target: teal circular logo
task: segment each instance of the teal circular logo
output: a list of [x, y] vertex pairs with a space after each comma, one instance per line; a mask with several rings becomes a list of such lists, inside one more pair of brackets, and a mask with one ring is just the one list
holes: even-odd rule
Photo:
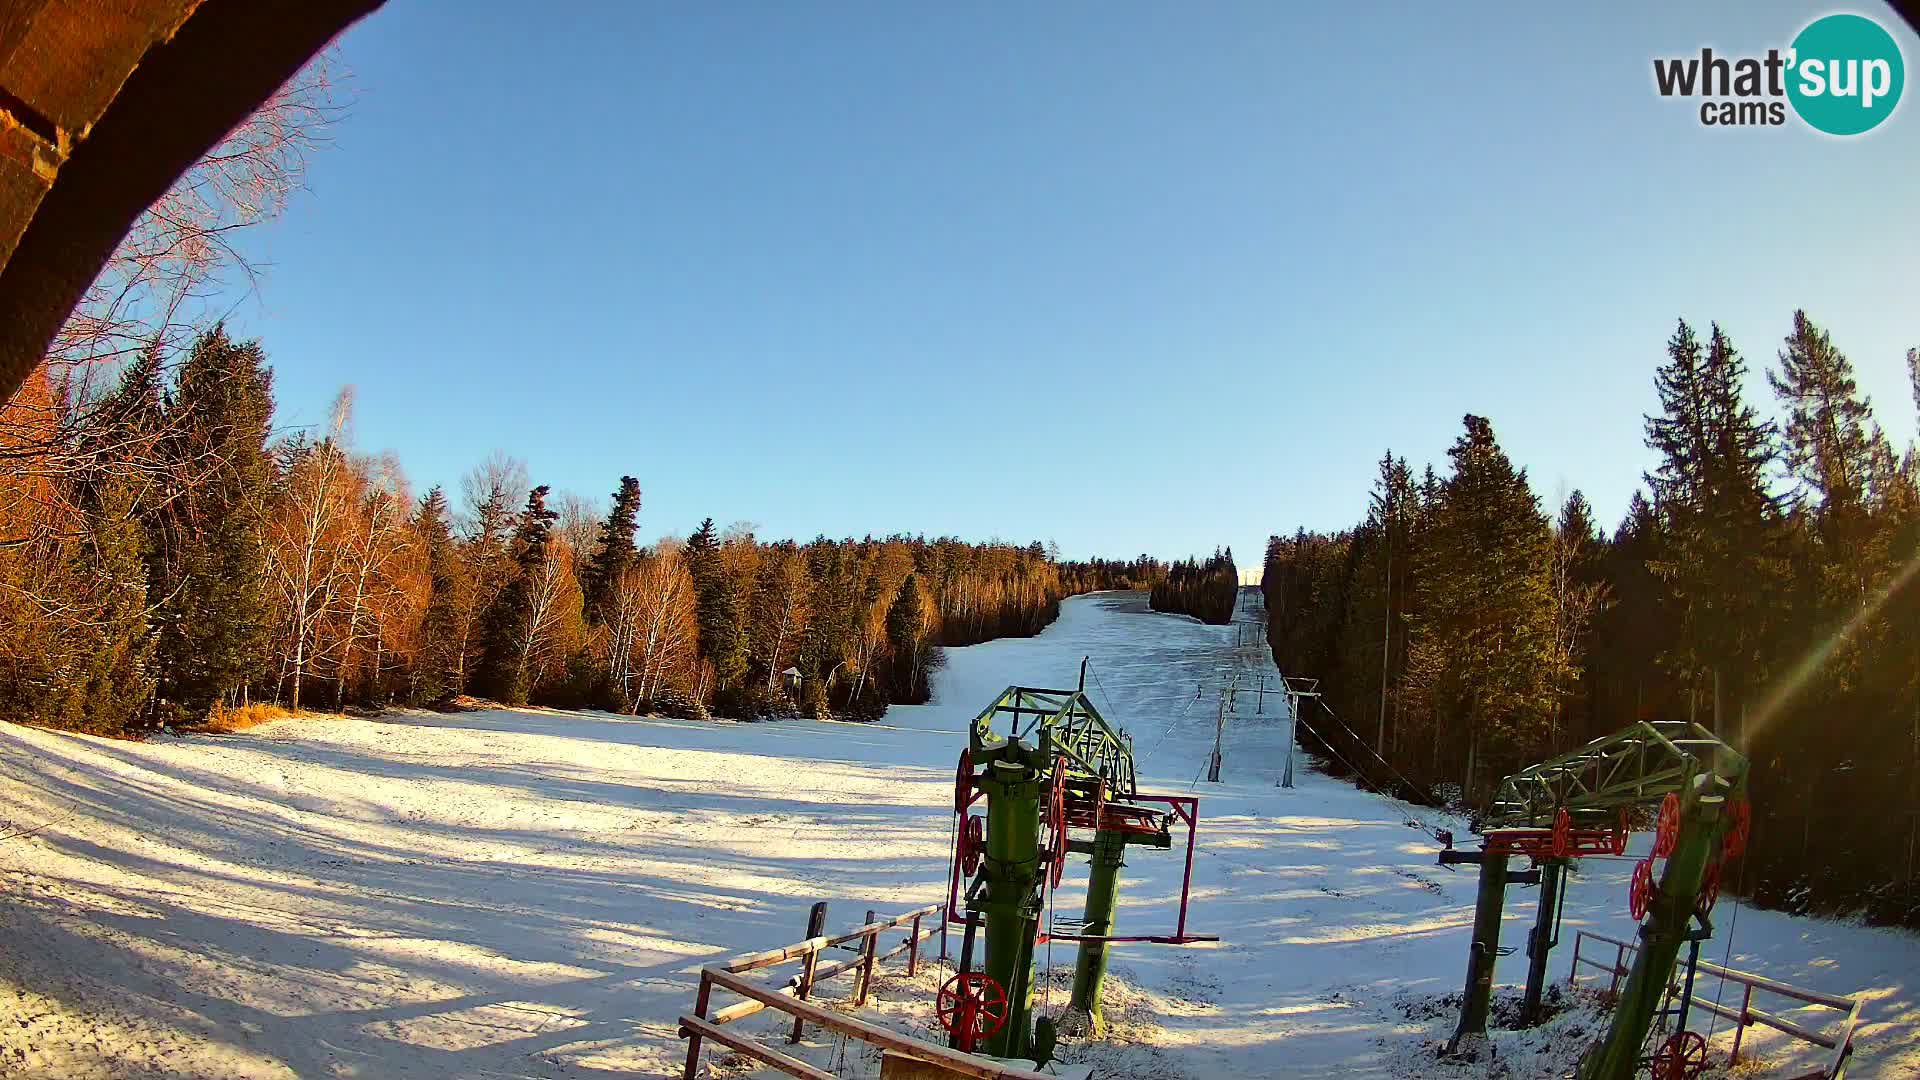
[[1834, 14], [1818, 19], [1803, 29], [1792, 43], [1787, 91], [1794, 110], [1813, 128], [1829, 134], [1844, 136], [1861, 134], [1881, 124], [1897, 107], [1904, 85], [1904, 61], [1897, 43], [1887, 31], [1870, 19], [1855, 14]]

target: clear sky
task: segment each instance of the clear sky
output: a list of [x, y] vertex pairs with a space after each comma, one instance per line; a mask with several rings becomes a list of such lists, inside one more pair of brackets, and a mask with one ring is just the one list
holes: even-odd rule
[[[1650, 376], [1677, 317], [1723, 323], [1758, 371], [1772, 362], [1796, 305], [1830, 328], [1901, 445], [1916, 428], [1902, 357], [1920, 328], [1920, 89], [1875, 133], [1839, 141], [1803, 127], [1714, 129], [1652, 88], [1652, 57], [1781, 48], [1825, 6], [1767, 3], [1603, 5], [1352, 5], [1080, 3], [1014, 4], [679, 3], [516, 5], [393, 0], [339, 43], [358, 96], [285, 219], [246, 240], [268, 275], [230, 320], [272, 356], [284, 424], [317, 423], [340, 384], [355, 385], [360, 446], [398, 451], [416, 485], [447, 484], [497, 446], [528, 459], [535, 481], [604, 498], [624, 472], [641, 478], [643, 537], [748, 519], [768, 537], [907, 532], [1057, 541], [1065, 555], [1187, 555], [1229, 543], [1246, 567], [1271, 533], [1354, 522], [1382, 451], [1440, 463], [1466, 412], [1484, 413], [1548, 502], [1579, 486], [1613, 522], [1648, 464], [1640, 418], [1655, 406]], [[1913, 69], [1920, 43], [1886, 7], [1854, 7], [1894, 30]]]

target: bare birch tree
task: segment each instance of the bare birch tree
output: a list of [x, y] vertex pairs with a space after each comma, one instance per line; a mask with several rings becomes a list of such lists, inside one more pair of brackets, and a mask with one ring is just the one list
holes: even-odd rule
[[809, 598], [811, 582], [805, 557], [789, 542], [773, 546], [767, 554], [760, 593], [764, 610], [767, 677], [766, 690], [770, 695], [777, 689], [779, 674], [784, 668], [792, 645], [804, 633], [809, 613]]
[[389, 456], [359, 463], [361, 494], [356, 524], [347, 543], [344, 561], [352, 582], [345, 601], [347, 620], [335, 674], [335, 708], [344, 706], [349, 678], [363, 654], [371, 653], [372, 670], [367, 673], [369, 698], [376, 693], [385, 645], [395, 633], [395, 622], [418, 617], [424, 610], [424, 602], [410, 601], [401, 578], [415, 554], [408, 512], [412, 503], [397, 461]]
[[665, 689], [677, 679], [692, 687], [698, 698], [697, 622], [692, 581], [678, 547], [663, 544], [624, 576], [622, 591], [632, 589], [636, 628], [632, 669], [638, 686], [634, 697], [635, 707], [658, 700]]
[[533, 571], [527, 590], [528, 604], [521, 630], [525, 639], [524, 658], [527, 686], [540, 686], [553, 680], [563, 671], [570, 656], [580, 646], [581, 626], [581, 596], [576, 574], [574, 553], [564, 537], [556, 533], [548, 538], [545, 556]]
[[343, 442], [351, 416], [352, 392], [347, 388], [336, 398], [329, 433], [318, 445], [297, 441], [282, 448], [283, 472], [278, 511], [268, 516], [267, 576], [279, 595], [278, 611], [283, 622], [279, 686], [286, 687], [291, 707], [299, 709], [303, 685], [316, 659], [321, 626], [338, 607], [345, 568], [340, 534], [353, 513], [354, 478]]

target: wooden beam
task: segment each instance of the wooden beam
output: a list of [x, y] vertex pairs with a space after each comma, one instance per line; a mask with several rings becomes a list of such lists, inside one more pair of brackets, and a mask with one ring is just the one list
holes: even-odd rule
[[883, 920], [878, 920], [861, 926], [841, 935], [827, 939], [827, 945], [831, 946], [838, 945], [906, 924], [916, 918], [928, 916], [938, 912], [943, 905], [932, 904]]
[[731, 972], [744, 972], [777, 965], [818, 951], [833, 943], [829, 938], [815, 937], [795, 944], [731, 959], [720, 966], [723, 970]]
[[[769, 1007], [766, 1003], [753, 999], [748, 999], [714, 1013], [710, 1018], [713, 1023], [725, 1024], [756, 1014]], [[814, 986], [854, 969], [862, 963], [862, 956], [855, 956], [819, 965], [812, 976]], [[877, 958], [882, 962], [892, 959], [909, 949], [915, 942], [909, 938]], [[777, 988], [777, 992], [791, 996], [797, 991], [800, 976], [796, 976]], [[919, 940], [924, 941], [940, 932], [937, 928], [927, 928], [920, 933]]]
[[835, 1074], [826, 1071], [741, 1035], [728, 1031], [716, 1024], [690, 1015], [680, 1017], [682, 1031], [697, 1033], [705, 1039], [720, 1043], [740, 1053], [802, 1080], [837, 1080]]
[[976, 1080], [1057, 1080], [1048, 1074], [1001, 1064], [909, 1037], [806, 1002], [782, 997], [776, 992], [737, 975], [709, 967], [707, 972], [716, 984], [748, 997], [757, 999], [812, 1023], [877, 1046], [898, 1051], [925, 1060], [935, 1061]]
[[1749, 1006], [1745, 1013], [1750, 1021], [1768, 1026], [1826, 1049], [1833, 1049], [1836, 1045], [1836, 1038], [1802, 1026], [1783, 1017]]
[[1811, 1004], [1821, 1005], [1840, 1010], [1847, 1010], [1856, 1007], [1855, 997], [1828, 994], [1794, 986], [1754, 974], [1724, 967], [1702, 959], [1698, 964], [1700, 970]]

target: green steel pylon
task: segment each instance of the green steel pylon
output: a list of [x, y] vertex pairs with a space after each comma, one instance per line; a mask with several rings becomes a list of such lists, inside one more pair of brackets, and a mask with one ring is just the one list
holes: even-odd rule
[[1481, 864], [1472, 940], [1461, 1017], [1447, 1047], [1448, 1054], [1459, 1052], [1463, 1043], [1486, 1033], [1501, 930], [1506, 887], [1509, 882], [1509, 855], [1489, 849], [1484, 855]]
[[[983, 970], [1007, 994], [1006, 1020], [982, 1039], [976, 1049], [993, 1056], [1044, 1060], [1051, 1051], [1055, 1032], [1050, 1023], [1033, 1024], [1034, 954], [1049, 877], [1056, 883], [1068, 851], [1093, 856], [1086, 911], [1077, 966], [1072, 1001], [1096, 1026], [1125, 849], [1130, 844], [1170, 849], [1169, 814], [1140, 806], [1130, 738], [1108, 725], [1082, 691], [1015, 687], [1010, 687], [974, 719], [957, 781], [956, 811], [964, 815], [977, 796], [988, 802], [983, 846], [973, 850], [963, 819], [961, 849], [980, 862], [964, 893], [965, 908], [986, 933]], [[1068, 840], [1069, 821], [1074, 828], [1095, 830], [1092, 841]], [[995, 718], [1008, 718], [1006, 733], [993, 731]], [[1180, 934], [1184, 934], [1186, 894], [1183, 889]]]
[[1712, 773], [1702, 773], [1680, 799], [1680, 829], [1639, 933], [1641, 940], [1625, 985], [1615, 1007], [1607, 1035], [1583, 1060], [1579, 1073], [1580, 1080], [1632, 1080], [1642, 1060], [1641, 1048], [1671, 981], [1680, 950], [1690, 940], [1711, 935], [1711, 926], [1703, 919], [1699, 933], [1690, 932], [1703, 882], [1716, 853], [1729, 816], [1724, 811], [1736, 791], [1735, 782]]
[[1030, 1057], [1033, 950], [1040, 914], [1041, 866], [1039, 852], [1041, 792], [1046, 773], [1030, 757], [1040, 756], [1015, 740], [1004, 747], [1005, 754], [990, 762], [978, 782], [988, 801], [985, 850], [980, 877], [968, 897], [967, 908], [980, 914], [986, 935], [984, 971], [1004, 989], [1008, 1002], [1006, 1021], [979, 1049], [999, 1057]]
[[1089, 1032], [1097, 1035], [1105, 1030], [1101, 1003], [1107, 967], [1108, 942], [1098, 939], [1113, 935], [1120, 876], [1128, 835], [1112, 829], [1100, 829], [1090, 847], [1091, 865], [1082, 932], [1088, 938], [1080, 942], [1069, 1009], [1073, 1014], [1085, 1016]]
[[[1643, 942], [1606, 1039], [1582, 1062], [1581, 1080], [1629, 1080], [1672, 973], [1681, 944], [1711, 935], [1704, 917], [1697, 933], [1688, 928], [1707, 869], [1725, 833], [1728, 799], [1743, 798], [1748, 760], [1704, 727], [1690, 722], [1643, 721], [1504, 778], [1487, 813], [1484, 850], [1440, 852], [1440, 864], [1481, 864], [1482, 876], [1461, 1019], [1449, 1048], [1486, 1030], [1505, 885], [1531, 876], [1544, 887], [1529, 947], [1527, 1005], [1534, 1012], [1553, 939], [1549, 925], [1564, 888], [1563, 865], [1583, 854], [1619, 853], [1625, 847], [1627, 809], [1675, 800], [1678, 836], [1641, 934]], [[1537, 866], [1523, 875], [1504, 868], [1514, 854], [1529, 856]], [[1617, 821], [1613, 851], [1603, 850]]]
[[1564, 902], [1563, 879], [1569, 860], [1562, 858], [1549, 858], [1539, 862], [1540, 880], [1535, 925], [1528, 937], [1527, 952], [1529, 962], [1522, 1007], [1522, 1020], [1525, 1025], [1531, 1026], [1541, 1022], [1543, 998], [1550, 950], [1557, 944], [1560, 912]]

